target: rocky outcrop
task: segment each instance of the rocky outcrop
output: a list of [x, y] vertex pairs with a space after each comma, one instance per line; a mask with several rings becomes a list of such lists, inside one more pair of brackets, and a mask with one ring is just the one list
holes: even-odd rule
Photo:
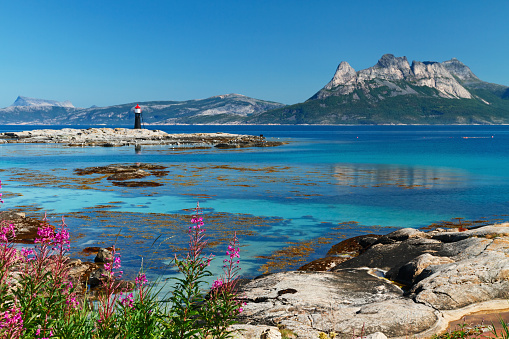
[[[349, 248], [353, 258], [336, 264], [332, 268], [324, 266], [323, 272], [304, 271], [278, 273], [257, 278], [242, 287], [242, 292], [246, 303], [241, 321], [252, 325], [283, 326], [297, 334], [299, 338], [316, 338], [319, 332], [334, 332], [347, 336], [363, 331], [365, 336], [379, 331], [390, 337], [426, 337], [445, 329], [448, 322], [475, 311], [503, 309], [509, 308], [507, 301], [509, 295], [509, 223], [481, 227], [465, 231], [437, 229], [426, 233], [415, 229], [402, 229], [378, 238], [369, 237], [358, 237], [362, 245], [357, 242], [343, 242], [335, 246], [335, 253], [344, 254], [340, 249]], [[318, 265], [309, 269], [316, 270]]]
[[16, 132], [10, 132], [0, 133], [0, 140], [9, 143], [55, 143], [64, 144], [67, 146], [94, 146], [113, 147], [134, 145], [138, 146], [143, 145], [204, 145], [217, 146], [226, 145], [232, 147], [257, 147], [278, 146], [283, 144], [282, 142], [268, 141], [262, 136], [243, 135], [224, 133], [202, 133], [180, 134], [169, 134], [160, 130], [113, 128], [96, 128], [80, 129], [64, 128], [60, 130], [52, 130], [48, 129]]
[[9, 224], [13, 224], [15, 228], [15, 232], [16, 236], [12, 241], [16, 243], [33, 244], [35, 239], [35, 238], [39, 237], [37, 235], [38, 226], [39, 228], [44, 221], [27, 217], [26, 218], [25, 213], [21, 212], [7, 211], [2, 211], [0, 214], [0, 221], [4, 221]]
[[[472, 98], [472, 94], [457, 81], [479, 80], [467, 67], [456, 59], [449, 60], [442, 63], [413, 61], [411, 66], [406, 57], [396, 57], [391, 54], [384, 54], [375, 66], [357, 72], [345, 61], [340, 63], [332, 80], [320, 91], [310, 99], [322, 99], [329, 96], [348, 95], [359, 89], [370, 98], [377, 100], [382, 99], [386, 96], [393, 96], [413, 94], [419, 94], [413, 87], [426, 87], [436, 90], [436, 95], [446, 98]], [[380, 94], [375, 90], [385, 88]]]
[[276, 325], [284, 326], [297, 334], [299, 338], [317, 338], [319, 333], [332, 331], [345, 335], [360, 334], [363, 329], [368, 334], [381, 331], [390, 336], [403, 336], [407, 333], [419, 333], [432, 326], [437, 320], [434, 310], [404, 297], [402, 290], [388, 281], [377, 277], [365, 269], [345, 269], [332, 272], [290, 272], [274, 274], [256, 279], [243, 287], [243, 295], [247, 303], [242, 314], [242, 319], [251, 324]]

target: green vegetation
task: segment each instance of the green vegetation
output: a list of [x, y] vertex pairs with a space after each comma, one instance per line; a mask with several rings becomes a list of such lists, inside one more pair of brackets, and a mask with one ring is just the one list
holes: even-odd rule
[[[269, 111], [247, 119], [249, 123], [267, 124], [271, 123], [288, 124], [498, 124], [509, 123], [509, 101], [502, 98], [501, 86], [477, 86], [471, 89], [474, 99], [452, 99], [439, 97], [435, 89], [423, 86], [417, 86], [407, 85], [410, 89], [418, 93], [391, 96], [395, 91], [387, 86], [383, 86], [372, 89], [368, 93], [358, 89], [347, 95], [332, 95], [322, 99], [311, 99], [305, 102]], [[403, 88], [403, 84], [398, 84]]]
[[100, 288], [94, 301], [88, 293], [86, 283], [70, 275], [71, 267], [67, 264], [70, 245], [68, 230], [63, 218], [61, 225], [55, 227], [45, 218], [38, 230], [34, 249], [17, 250], [12, 241], [15, 237], [15, 225], [0, 220], [0, 339], [42, 339], [56, 338], [63, 339], [115, 339], [126, 338], [179, 339], [188, 338], [221, 339], [231, 338], [234, 332], [230, 327], [242, 309], [243, 303], [237, 298], [236, 287], [239, 270], [239, 245], [235, 234], [228, 247], [227, 258], [223, 262], [224, 275], [215, 280], [210, 289], [203, 278], [211, 275], [208, 267], [213, 258], [202, 254], [205, 245], [203, 223], [199, 206], [189, 228], [189, 247], [187, 256], [181, 259], [175, 257], [174, 264], [181, 274], [169, 296], [159, 296], [152, 288], [143, 272], [138, 273], [133, 285], [122, 281], [121, 259], [113, 246], [112, 259], [103, 265]]

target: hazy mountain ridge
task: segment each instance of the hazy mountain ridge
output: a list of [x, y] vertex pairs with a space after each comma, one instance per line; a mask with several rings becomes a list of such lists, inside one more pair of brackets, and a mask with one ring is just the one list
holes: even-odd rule
[[15, 101], [10, 107], [39, 107], [37, 108], [44, 107], [58, 107], [75, 108], [71, 102], [69, 101], [60, 102], [53, 100], [39, 99], [19, 96]]

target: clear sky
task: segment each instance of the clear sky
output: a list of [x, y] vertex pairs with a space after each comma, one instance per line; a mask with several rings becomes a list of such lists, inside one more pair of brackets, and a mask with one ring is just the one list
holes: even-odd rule
[[178, 1], [88, 0], [84, 1], [66, 0], [0, 1], [0, 38], [4, 45], [0, 55], [0, 107], [10, 106], [18, 95], [59, 101], [70, 100], [76, 107], [103, 106], [139, 101], [199, 99], [221, 94], [238, 93], [257, 98], [291, 104], [305, 101], [329, 81], [340, 61], [347, 61], [357, 70], [373, 66], [383, 54], [388, 53], [420, 61], [444, 61], [455, 57], [470, 67], [475, 74], [485, 81], [509, 85], [509, 1], [471, 0], [454, 1], [328, 0], [236, 0]]

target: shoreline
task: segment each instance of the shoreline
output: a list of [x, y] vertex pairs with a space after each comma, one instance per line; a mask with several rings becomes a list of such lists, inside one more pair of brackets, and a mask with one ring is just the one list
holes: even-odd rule
[[97, 146], [110, 147], [131, 146], [160, 145], [171, 145], [175, 146], [186, 145], [211, 145], [215, 147], [222, 148], [259, 147], [270, 147], [283, 145], [283, 142], [275, 141], [267, 141], [263, 135], [258, 136], [226, 133], [221, 132], [213, 133], [190, 133], [170, 134], [160, 130], [117, 128], [95, 128], [91, 127], [86, 129], [64, 128], [58, 130], [50, 129], [40, 129], [28, 131], [16, 132], [8, 132], [0, 133], [0, 144], [4, 143], [30, 143], [63, 144], [70, 147]]

